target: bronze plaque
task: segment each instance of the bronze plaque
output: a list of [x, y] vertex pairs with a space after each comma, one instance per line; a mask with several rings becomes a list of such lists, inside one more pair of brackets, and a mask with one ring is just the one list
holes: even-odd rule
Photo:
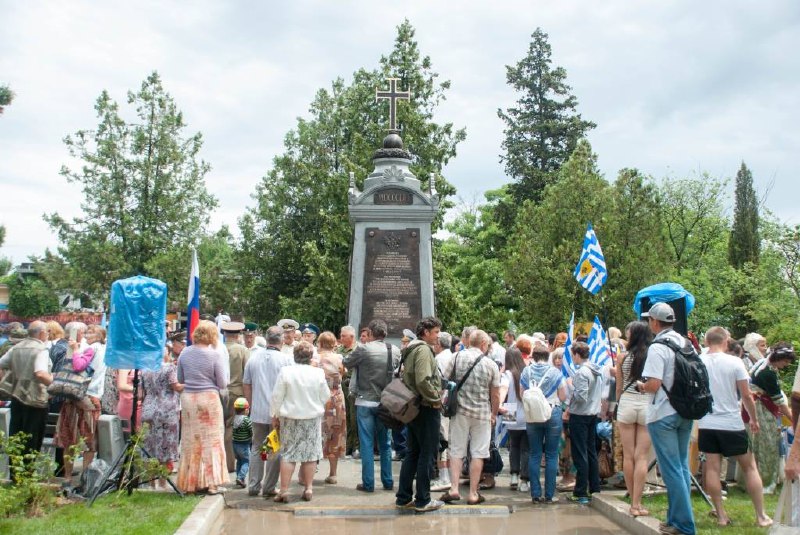
[[388, 337], [402, 338], [402, 331], [407, 328], [413, 331], [421, 316], [420, 262], [419, 249], [419, 228], [409, 228], [401, 230], [384, 230], [376, 228], [366, 228], [366, 253], [361, 322], [363, 327], [374, 319], [382, 319], [388, 324]]
[[413, 195], [409, 191], [398, 188], [384, 188], [375, 193], [373, 199], [375, 205], [409, 205], [413, 204]]

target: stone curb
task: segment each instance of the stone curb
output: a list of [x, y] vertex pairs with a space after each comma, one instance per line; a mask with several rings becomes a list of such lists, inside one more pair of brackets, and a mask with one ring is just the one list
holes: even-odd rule
[[613, 495], [599, 493], [592, 495], [591, 506], [605, 516], [623, 528], [636, 535], [659, 535], [659, 521], [655, 518], [651, 516], [643, 517], [633, 517], [628, 514], [629, 504], [622, 501]]
[[486, 505], [482, 506], [458, 505], [447, 505], [438, 510], [425, 513], [417, 513], [412, 510], [401, 510], [395, 507], [389, 506], [360, 507], [344, 506], [310, 507], [294, 507], [294, 516], [301, 517], [383, 517], [413, 515], [418, 514], [444, 516], [507, 516], [511, 514], [508, 506], [502, 505]]
[[181, 525], [175, 533], [175, 535], [209, 535], [211, 530], [224, 508], [225, 503], [222, 495], [214, 495], [210, 496], [205, 496]]

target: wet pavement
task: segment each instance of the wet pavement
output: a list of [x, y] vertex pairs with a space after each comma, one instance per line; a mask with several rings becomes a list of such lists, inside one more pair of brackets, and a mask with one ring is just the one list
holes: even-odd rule
[[[394, 492], [378, 489], [373, 493], [358, 492], [355, 487], [360, 481], [360, 460], [345, 459], [339, 462], [338, 485], [326, 485], [323, 480], [328, 474], [328, 461], [322, 461], [314, 480], [312, 502], [299, 500], [302, 489], [298, 484], [296, 470], [289, 494], [291, 503], [281, 504], [262, 497], [249, 497], [245, 489], [233, 489], [225, 494], [226, 509], [210, 533], [237, 535], [267, 531], [272, 534], [299, 532], [307, 534], [388, 535], [396, 533], [441, 534], [516, 534], [535, 528], [537, 532], [559, 534], [615, 534], [628, 532], [590, 507], [572, 504], [566, 500], [566, 494], [561, 494], [559, 504], [545, 505], [531, 503], [530, 494], [509, 489], [508, 463], [494, 489], [481, 491], [487, 501], [478, 507], [465, 505], [467, 486], [461, 485], [462, 505], [448, 505], [439, 511], [422, 514], [396, 510]], [[399, 478], [400, 462], [393, 462], [395, 489]], [[432, 496], [437, 499], [442, 492], [433, 492]], [[380, 473], [377, 462], [376, 475]]]

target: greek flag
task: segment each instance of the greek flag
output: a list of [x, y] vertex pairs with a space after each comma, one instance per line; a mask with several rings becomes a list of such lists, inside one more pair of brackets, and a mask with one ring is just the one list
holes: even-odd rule
[[603, 254], [596, 235], [591, 224], [589, 222], [584, 240], [581, 256], [574, 270], [574, 276], [580, 285], [594, 295], [598, 293], [605, 282], [607, 278], [608, 274]]
[[562, 366], [562, 373], [566, 379], [575, 375], [576, 369], [571, 356], [570, 348], [572, 344], [574, 335], [574, 312], [573, 310], [567, 333], [567, 339], [564, 348], [564, 356]]
[[597, 316], [595, 316], [594, 323], [588, 340], [589, 350], [589, 361], [601, 368], [610, 362], [610, 348], [605, 331]]

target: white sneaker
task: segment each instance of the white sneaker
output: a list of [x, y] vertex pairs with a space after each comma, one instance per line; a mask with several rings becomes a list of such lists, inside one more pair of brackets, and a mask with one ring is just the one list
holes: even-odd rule
[[430, 491], [442, 491], [449, 490], [452, 486], [449, 481], [445, 481], [440, 478], [431, 482], [430, 487]]
[[423, 513], [425, 512], [434, 511], [440, 509], [444, 505], [444, 501], [436, 500], [432, 499], [425, 505], [421, 507], [414, 507], [415, 511]]
[[510, 488], [513, 490], [513, 489], [517, 489], [517, 488], [519, 484], [519, 478], [518, 474], [511, 474]]
[[524, 480], [519, 483], [518, 490], [521, 492], [529, 493], [530, 491], [530, 485], [528, 481]]

